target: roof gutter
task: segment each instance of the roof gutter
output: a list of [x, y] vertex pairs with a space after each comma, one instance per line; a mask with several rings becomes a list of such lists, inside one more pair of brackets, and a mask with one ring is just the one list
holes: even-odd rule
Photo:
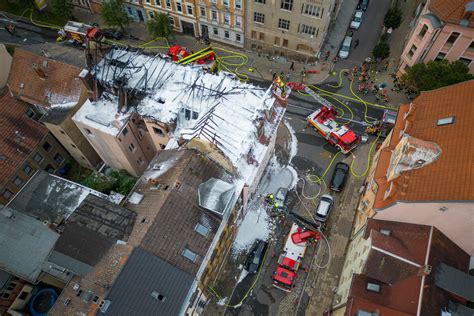
[[[420, 288], [420, 292], [418, 301], [417, 312], [417, 316], [420, 316], [421, 311], [421, 307], [423, 295], [424, 287], [424, 283], [426, 276], [422, 276], [421, 284]], [[433, 232], [434, 228], [435, 227], [431, 226], [428, 244], [427, 251], [424, 264], [427, 265], [428, 263], [430, 252], [432, 240]]]

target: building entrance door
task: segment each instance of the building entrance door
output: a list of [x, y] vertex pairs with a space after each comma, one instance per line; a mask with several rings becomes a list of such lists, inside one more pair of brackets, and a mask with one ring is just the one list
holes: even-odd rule
[[183, 21], [181, 21], [182, 28], [183, 34], [194, 36], [195, 36], [194, 29], [194, 25], [191, 23]]

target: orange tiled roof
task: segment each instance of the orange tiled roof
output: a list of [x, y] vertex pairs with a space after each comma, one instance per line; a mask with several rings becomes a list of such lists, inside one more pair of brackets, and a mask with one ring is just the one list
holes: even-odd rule
[[[60, 104], [78, 101], [84, 87], [81, 81], [78, 77], [81, 69], [58, 61], [31, 53], [17, 48], [15, 51], [8, 81], [10, 88], [14, 95], [31, 104], [47, 106], [54, 104]], [[45, 72], [46, 79], [41, 79], [35, 69], [35, 65]]]
[[[473, 0], [432, 0], [429, 5], [429, 10], [435, 14], [439, 18], [444, 22], [458, 24], [463, 18], [465, 14], [465, 7], [467, 3]], [[474, 27], [474, 13], [468, 17], [470, 27]]]
[[35, 149], [41, 141], [47, 135], [48, 130], [42, 125], [26, 116], [25, 113], [27, 109], [26, 105], [10, 96], [5, 89], [4, 93], [0, 93], [0, 129], [2, 133], [0, 140], [0, 153], [3, 157], [0, 161], [0, 185], [3, 186], [15, 173], [18, 168], [25, 162], [28, 157]]
[[[408, 106], [404, 105], [400, 107], [396, 124], [393, 130], [389, 147], [382, 150], [375, 172], [375, 179], [379, 186], [375, 199], [374, 208], [378, 209], [385, 208], [397, 200], [410, 201], [441, 201], [446, 200], [453, 201], [474, 200], [474, 140], [472, 136], [474, 125], [474, 80], [465, 82], [431, 91], [423, 92], [413, 101], [414, 111], [412, 118], [412, 127], [408, 134], [419, 139], [437, 143], [441, 148], [442, 152], [438, 160], [419, 169], [406, 171], [393, 181], [396, 193], [384, 201], [384, 195], [389, 186], [385, 175], [391, 159], [391, 151], [398, 145], [400, 130], [405, 127], [404, 115], [408, 110]], [[437, 127], [437, 120], [455, 115], [455, 123]]]

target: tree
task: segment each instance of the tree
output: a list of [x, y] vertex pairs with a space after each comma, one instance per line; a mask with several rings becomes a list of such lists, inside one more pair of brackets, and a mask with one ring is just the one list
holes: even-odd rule
[[378, 59], [384, 59], [390, 56], [390, 47], [386, 41], [380, 41], [374, 48], [372, 53], [375, 58]]
[[387, 12], [384, 18], [384, 23], [385, 27], [395, 29], [399, 27], [402, 21], [402, 12], [398, 6], [397, 6], [390, 8]]
[[147, 28], [150, 35], [155, 38], [158, 37], [165, 37], [167, 40], [173, 33], [173, 28], [171, 24], [170, 23], [169, 14], [160, 13], [156, 15], [155, 15], [153, 19], [149, 20], [147, 23]]
[[474, 79], [473, 75], [469, 74], [469, 69], [464, 63], [457, 61], [451, 63], [445, 59], [440, 61], [431, 61], [426, 64], [422, 63], [417, 64], [412, 67], [407, 69], [406, 73], [401, 78], [401, 82], [408, 87], [418, 92], [431, 90], [447, 86], [472, 79]]
[[122, 6], [124, 0], [105, 0], [102, 5], [101, 15], [106, 24], [113, 27], [115, 26], [118, 27], [123, 31], [125, 26], [129, 25], [129, 19]]
[[73, 7], [71, 2], [67, 0], [53, 0], [49, 3], [51, 3], [52, 11], [55, 16], [59, 18], [66, 19], [67, 19], [71, 16], [72, 8]]

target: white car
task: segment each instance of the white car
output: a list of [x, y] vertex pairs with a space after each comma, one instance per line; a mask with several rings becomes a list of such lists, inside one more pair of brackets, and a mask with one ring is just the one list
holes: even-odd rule
[[333, 198], [330, 194], [325, 194], [321, 196], [319, 203], [316, 209], [315, 218], [317, 221], [322, 223], [326, 222], [333, 204]]
[[347, 35], [344, 39], [343, 43], [340, 50], [339, 51], [338, 56], [343, 59], [348, 58], [351, 46], [352, 41], [352, 37], [348, 36]]
[[361, 25], [362, 19], [363, 11], [357, 10], [359, 11], [356, 11], [352, 21], [351, 20], [350, 27], [352, 29], [359, 29], [360, 25]]

